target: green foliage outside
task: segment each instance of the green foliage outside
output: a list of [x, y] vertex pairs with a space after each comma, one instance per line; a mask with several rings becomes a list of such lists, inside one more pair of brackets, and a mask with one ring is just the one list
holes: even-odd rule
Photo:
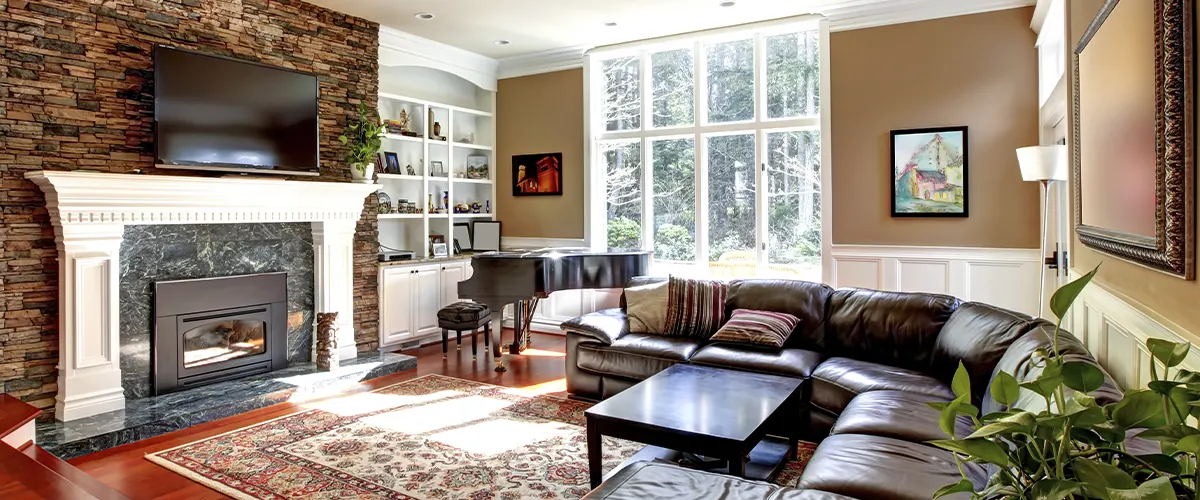
[[[970, 377], [961, 363], [951, 385], [956, 400], [928, 404], [941, 412], [939, 425], [952, 439], [932, 441], [934, 445], [952, 452], [962, 471], [962, 461], [999, 466], [984, 490], [977, 492], [964, 471], [962, 480], [938, 490], [934, 499], [954, 493], [971, 493], [974, 498], [1045, 499], [1083, 498], [1109, 500], [1166, 500], [1198, 498], [1197, 457], [1200, 453], [1200, 432], [1193, 423], [1200, 414], [1200, 374], [1177, 368], [1189, 353], [1190, 344], [1148, 338], [1145, 346], [1152, 356], [1150, 388], [1128, 390], [1121, 401], [1101, 406], [1088, 394], [1102, 387], [1107, 377], [1097, 366], [1065, 357], [1058, 350], [1058, 337], [1062, 321], [1074, 301], [1094, 276], [1099, 268], [1057, 290], [1051, 300], [1051, 310], [1058, 319], [1050, 352], [1036, 351], [1029, 361], [1041, 371], [1037, 378], [1020, 384], [1011, 374], [1000, 372], [990, 384], [991, 397], [1008, 410], [981, 416], [971, 401]], [[1159, 443], [1160, 453], [1139, 454], [1127, 447], [1129, 435]], [[954, 435], [956, 418], [966, 414], [973, 422], [973, 433], [960, 438]]]

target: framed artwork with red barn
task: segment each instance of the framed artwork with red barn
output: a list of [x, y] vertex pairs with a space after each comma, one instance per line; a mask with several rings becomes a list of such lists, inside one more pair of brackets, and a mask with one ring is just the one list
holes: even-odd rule
[[889, 172], [893, 183], [891, 191], [893, 217], [968, 217], [968, 135], [967, 126], [897, 130], [891, 131], [891, 162]]
[[531, 196], [562, 195], [562, 152], [557, 153], [549, 153], [516, 155], [512, 156], [512, 184], [513, 196]]

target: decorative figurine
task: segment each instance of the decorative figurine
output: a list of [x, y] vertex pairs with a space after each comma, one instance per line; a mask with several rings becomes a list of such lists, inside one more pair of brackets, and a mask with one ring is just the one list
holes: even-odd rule
[[432, 193], [429, 193], [428, 198], [428, 205], [429, 213], [436, 213], [434, 204], [433, 197]]
[[413, 176], [417, 175], [415, 171], [415, 170], [411, 164], [407, 164], [406, 167], [407, 175]]
[[319, 371], [329, 371], [337, 369], [339, 365], [339, 360], [337, 354], [337, 340], [336, 335], [339, 328], [337, 322], [339, 313], [317, 313], [316, 355], [316, 364]]
[[443, 191], [443, 195], [442, 199], [443, 203], [443, 207], [447, 209], [448, 212], [450, 208], [449, 200], [448, 191]]
[[471, 213], [477, 214], [481, 213], [482, 207], [482, 205], [478, 202], [471, 202], [470, 207]]

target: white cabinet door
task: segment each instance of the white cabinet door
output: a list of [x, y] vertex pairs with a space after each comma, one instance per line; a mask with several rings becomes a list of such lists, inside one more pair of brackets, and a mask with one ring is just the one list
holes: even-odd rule
[[441, 306], [442, 296], [442, 289], [440, 285], [440, 273], [441, 266], [436, 265], [414, 267], [412, 292], [415, 296], [414, 307], [414, 313], [415, 321], [414, 328], [417, 336], [424, 336], [440, 332], [437, 315]]
[[459, 301], [458, 290], [458, 284], [466, 279], [466, 274], [469, 267], [465, 262], [452, 262], [441, 266], [440, 271], [441, 275], [440, 282], [442, 294], [441, 302], [441, 306], [443, 306]]
[[381, 345], [388, 345], [395, 344], [413, 337], [414, 275], [411, 268], [405, 267], [389, 267], [383, 269], [381, 283], [380, 311], [381, 317]]

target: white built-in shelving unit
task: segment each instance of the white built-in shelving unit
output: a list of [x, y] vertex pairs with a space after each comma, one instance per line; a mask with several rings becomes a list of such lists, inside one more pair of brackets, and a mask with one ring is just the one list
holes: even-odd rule
[[[385, 134], [381, 153], [396, 153], [401, 171], [388, 173], [386, 163], [377, 168], [377, 181], [396, 207], [401, 200], [416, 202], [425, 212], [418, 214], [379, 214], [379, 244], [388, 248], [430, 252], [428, 235], [443, 234], [453, 253], [453, 224], [493, 219], [495, 211], [495, 146], [494, 93], [475, 88], [474, 95], [459, 96], [456, 101], [475, 103], [468, 106], [385, 92], [379, 94], [379, 110], [382, 120], [399, 120], [402, 109], [410, 119], [409, 129], [419, 137], [396, 134]], [[483, 158], [488, 166], [488, 177], [484, 179], [469, 179], [465, 177], [469, 160]], [[484, 207], [484, 213], [453, 213], [453, 205], [478, 203]], [[445, 140], [431, 138], [432, 122], [440, 124], [440, 134]], [[429, 210], [431, 202], [434, 208], [446, 207], [446, 213], [433, 213]], [[441, 162], [442, 171], [439, 175], [433, 171], [433, 162]], [[410, 165], [415, 175], [407, 174]]]

